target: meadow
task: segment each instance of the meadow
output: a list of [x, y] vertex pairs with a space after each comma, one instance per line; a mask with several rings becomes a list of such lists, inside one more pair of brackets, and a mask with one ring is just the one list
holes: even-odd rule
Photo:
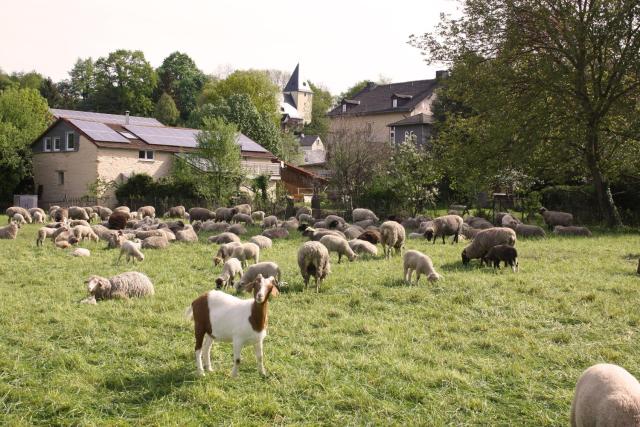
[[[263, 251], [260, 259], [279, 263], [288, 286], [270, 304], [269, 335], [265, 341], [266, 379], [258, 375], [252, 347], [244, 348], [239, 378], [231, 379], [232, 355], [231, 344], [214, 344], [212, 358], [214, 371], [199, 379], [195, 374], [193, 326], [182, 314], [196, 296], [214, 287], [213, 281], [221, 269], [210, 262], [217, 246], [207, 244], [205, 234], [197, 245], [173, 244], [165, 251], [146, 250], [146, 260], [134, 266], [114, 263], [119, 252], [105, 249], [105, 242], [81, 244], [93, 251], [90, 258], [73, 258], [47, 241], [42, 249], [34, 246], [38, 225], [23, 226], [16, 241], [0, 240], [0, 424], [5, 425], [289, 425], [567, 425], [575, 381], [586, 367], [599, 362], [618, 363], [637, 376], [640, 372], [640, 312], [638, 306], [640, 279], [635, 272], [640, 252], [640, 236], [635, 232], [596, 233], [592, 239], [550, 237], [544, 240], [519, 240], [520, 272], [479, 267], [476, 260], [467, 268], [459, 261], [463, 244], [432, 245], [424, 240], [408, 240], [407, 249], [419, 249], [431, 256], [444, 281], [408, 286], [403, 282], [401, 257], [338, 262], [332, 254], [332, 272], [318, 295], [313, 289], [303, 291], [295, 253], [304, 239], [296, 234]], [[108, 277], [131, 269], [145, 272], [157, 287], [152, 298], [100, 302], [95, 306], [79, 303], [86, 295], [84, 281], [92, 274]]]

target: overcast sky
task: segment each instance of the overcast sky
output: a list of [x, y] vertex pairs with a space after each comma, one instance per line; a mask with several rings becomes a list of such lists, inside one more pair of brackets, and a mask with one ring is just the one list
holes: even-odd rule
[[153, 67], [159, 66], [164, 58], [176, 50], [187, 53], [205, 73], [216, 73], [223, 69], [270, 68], [291, 71], [300, 61], [302, 74], [312, 82], [323, 84], [336, 94], [358, 81], [365, 79], [375, 80], [382, 76], [398, 81], [432, 78], [437, 67], [429, 67], [424, 63], [418, 50], [406, 44], [410, 33], [420, 34], [433, 28], [441, 12], [455, 13], [458, 4], [453, 0], [387, 0], [383, 1], [345, 0], [185, 0], [178, 1], [151, 0], [14, 0], [3, 3], [0, 30], [0, 67], [6, 72], [35, 70], [56, 80], [64, 79], [78, 57], [101, 57], [116, 49], [142, 50]]

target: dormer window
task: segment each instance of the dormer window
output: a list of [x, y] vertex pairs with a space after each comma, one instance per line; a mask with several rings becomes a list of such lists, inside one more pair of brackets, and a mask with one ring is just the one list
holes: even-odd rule
[[398, 104], [398, 100], [397, 98], [393, 98], [392, 101], [392, 106], [393, 108], [397, 108]]

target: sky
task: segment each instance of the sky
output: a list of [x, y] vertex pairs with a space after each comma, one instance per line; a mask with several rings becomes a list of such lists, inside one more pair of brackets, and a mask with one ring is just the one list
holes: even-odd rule
[[291, 72], [298, 62], [304, 78], [326, 87], [335, 95], [361, 80], [377, 80], [382, 76], [395, 82], [431, 78], [440, 67], [426, 65], [417, 49], [406, 44], [410, 34], [421, 34], [434, 28], [442, 12], [455, 14], [458, 7], [456, 0], [388, 0], [384, 1], [342, 0], [184, 0], [178, 1], [152, 0], [20, 0], [3, 3], [0, 30], [0, 68], [6, 72], [35, 70], [56, 80], [66, 79], [77, 58], [102, 57], [117, 49], [142, 50], [153, 67], [159, 66], [164, 58], [174, 51], [186, 52], [206, 74], [217, 74], [228, 69], [277, 69]]

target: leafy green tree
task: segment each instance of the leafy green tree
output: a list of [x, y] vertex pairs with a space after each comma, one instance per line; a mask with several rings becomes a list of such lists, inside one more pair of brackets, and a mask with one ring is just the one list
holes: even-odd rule
[[23, 89], [9, 88], [0, 93], [0, 183], [0, 200], [8, 201], [16, 188], [23, 180], [31, 175], [31, 152], [30, 145], [46, 128], [51, 118], [46, 100], [34, 89]]
[[330, 92], [324, 88], [310, 83], [310, 86], [313, 92], [312, 107], [312, 115], [311, 122], [304, 126], [304, 133], [311, 135], [319, 135], [323, 141], [326, 140], [329, 129], [329, 118], [325, 115], [329, 111], [333, 104], [333, 98]]
[[64, 102], [58, 86], [51, 78], [48, 77], [42, 80], [41, 85], [39, 89], [41, 96], [47, 100], [48, 105], [52, 108], [61, 108]]
[[444, 17], [434, 32], [411, 38], [411, 42], [423, 51], [428, 61], [443, 61], [453, 64], [451, 83], [459, 100], [473, 109], [477, 116], [475, 126], [465, 127], [469, 134], [485, 142], [487, 149], [504, 154], [515, 162], [519, 155], [521, 163], [535, 163], [540, 169], [566, 169], [574, 164], [566, 159], [580, 159], [580, 171], [589, 177], [596, 192], [600, 213], [609, 226], [621, 223], [610, 189], [610, 183], [626, 166], [631, 157], [626, 154], [637, 150], [637, 135], [640, 125], [636, 100], [640, 94], [640, 84], [637, 78], [640, 67], [640, 9], [636, 0], [623, 0], [614, 2], [570, 0], [556, 2], [528, 0], [498, 0], [490, 4], [479, 0], [463, 0], [463, 16], [457, 19]]
[[84, 59], [78, 58], [72, 69], [69, 73], [70, 77], [70, 89], [67, 93], [71, 94], [74, 99], [74, 104], [82, 110], [95, 110], [94, 100], [96, 93], [96, 85], [95, 64], [91, 57]]
[[2, 91], [12, 87], [16, 86], [16, 83], [11, 79], [9, 75], [7, 75], [0, 67], [0, 91]]
[[100, 58], [95, 63], [95, 77], [96, 87], [95, 102], [96, 110], [101, 112], [121, 114], [128, 109], [132, 114], [147, 116], [153, 114], [154, 104], [151, 98], [157, 84], [157, 74], [146, 59], [141, 51], [118, 50]]
[[41, 86], [43, 80], [43, 76], [35, 71], [30, 72], [26, 73], [18, 72], [20, 73], [12, 73], [11, 78], [13, 80], [17, 83], [19, 87], [24, 89], [29, 88], [39, 90]]
[[155, 106], [155, 112], [154, 116], [162, 123], [170, 126], [175, 125], [180, 115], [175, 103], [171, 96], [165, 92], [162, 95], [158, 101]]
[[279, 153], [278, 158], [287, 162], [297, 165], [303, 163], [304, 159], [303, 153], [300, 148], [300, 143], [297, 136], [290, 133], [280, 133], [280, 146], [278, 151]]
[[337, 100], [338, 102], [342, 100], [343, 99], [351, 99], [359, 92], [368, 84], [368, 80], [363, 80], [356, 83], [345, 91], [341, 93], [337, 96]]
[[202, 71], [197, 67], [195, 63], [187, 54], [179, 52], [174, 52], [168, 56], [157, 70], [159, 80], [158, 85], [158, 90], [169, 94], [175, 101], [177, 107], [180, 112], [182, 120], [186, 121], [196, 106], [197, 98], [205, 83], [206, 77]]

